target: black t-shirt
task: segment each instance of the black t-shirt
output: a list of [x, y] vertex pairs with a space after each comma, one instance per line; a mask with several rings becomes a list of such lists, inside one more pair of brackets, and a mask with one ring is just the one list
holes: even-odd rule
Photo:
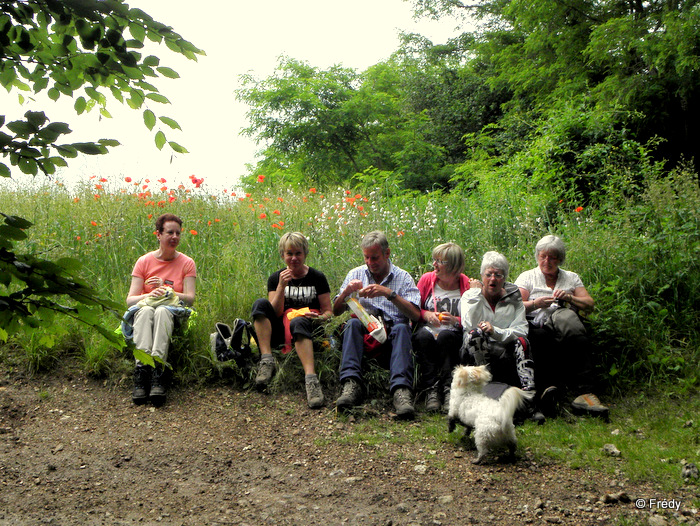
[[[320, 310], [320, 303], [318, 297], [325, 293], [330, 293], [330, 287], [324, 274], [310, 266], [307, 273], [302, 279], [292, 279], [285, 289], [285, 293], [284, 310], [290, 309], [299, 309], [305, 307], [312, 309]], [[270, 276], [268, 280], [268, 292], [276, 290], [279, 282], [280, 273], [286, 269], [281, 269]]]

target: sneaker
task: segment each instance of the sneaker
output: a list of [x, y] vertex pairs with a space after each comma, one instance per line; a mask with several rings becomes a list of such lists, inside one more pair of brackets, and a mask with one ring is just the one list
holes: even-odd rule
[[558, 388], [555, 386], [549, 386], [541, 393], [539, 403], [539, 408], [546, 417], [555, 418], [558, 413]]
[[275, 372], [275, 365], [274, 360], [261, 360], [258, 366], [258, 370], [257, 375], [255, 379], [255, 384], [258, 389], [264, 389], [268, 384], [271, 380]]
[[602, 405], [596, 395], [589, 393], [578, 396], [571, 404], [573, 411], [580, 414], [589, 414], [593, 416], [597, 416], [607, 418], [609, 411], [608, 407]]
[[151, 368], [143, 365], [139, 365], [135, 367], [133, 377], [134, 384], [132, 394], [133, 403], [137, 405], [142, 405], [148, 400], [149, 392], [151, 385]]
[[324, 404], [325, 400], [320, 383], [317, 377], [306, 381], [306, 388], [308, 408], [315, 409], [321, 408]]
[[359, 404], [362, 394], [362, 388], [360, 383], [356, 380], [352, 378], [348, 378], [344, 383], [342, 388], [341, 395], [337, 400], [336, 405], [339, 410], [343, 410], [350, 409]]
[[440, 411], [441, 407], [439, 392], [437, 387], [433, 387], [427, 390], [425, 398], [425, 408], [426, 412], [436, 412]]
[[162, 365], [157, 365], [152, 371], [150, 395], [150, 399], [154, 406], [159, 407], [163, 405], [166, 401], [165, 372]]
[[394, 407], [398, 418], [409, 420], [414, 418], [415, 412], [412, 394], [409, 388], [403, 387], [399, 387], [394, 390], [393, 401]]

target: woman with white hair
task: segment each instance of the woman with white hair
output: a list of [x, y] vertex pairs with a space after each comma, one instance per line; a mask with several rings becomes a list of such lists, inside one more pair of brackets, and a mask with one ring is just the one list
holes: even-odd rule
[[[470, 365], [488, 365], [494, 381], [517, 386], [526, 391], [535, 391], [534, 365], [530, 355], [530, 346], [527, 338], [528, 328], [523, 302], [518, 287], [507, 281], [509, 264], [504, 255], [494, 251], [484, 253], [481, 266], [481, 277], [483, 288], [467, 290], [461, 298], [461, 313], [464, 332], [463, 345], [460, 351], [460, 363]], [[528, 417], [540, 424], [544, 422], [544, 416], [531, 405], [527, 409]]]
[[560, 237], [546, 234], [535, 246], [536, 267], [521, 274], [515, 282], [521, 292], [527, 315], [534, 359], [537, 365], [537, 382], [544, 389], [540, 394], [540, 405], [547, 414], [556, 415], [558, 389], [575, 390], [577, 395], [572, 404], [573, 411], [607, 417], [609, 409], [602, 404], [593, 392], [591, 351], [585, 328], [577, 312], [592, 311], [595, 302], [584, 286], [578, 274], [560, 268], [566, 258], [566, 247]]
[[462, 294], [472, 286], [482, 286], [478, 280], [470, 280], [463, 272], [465, 260], [463, 251], [459, 245], [449, 242], [436, 246], [432, 252], [432, 260], [433, 270], [424, 274], [417, 283], [421, 296], [421, 316], [412, 337], [413, 350], [419, 367], [419, 389], [425, 392], [425, 407], [427, 412], [435, 412], [441, 409], [447, 410], [452, 371], [458, 363], [458, 353], [462, 343], [462, 331], [460, 311], [460, 301]]

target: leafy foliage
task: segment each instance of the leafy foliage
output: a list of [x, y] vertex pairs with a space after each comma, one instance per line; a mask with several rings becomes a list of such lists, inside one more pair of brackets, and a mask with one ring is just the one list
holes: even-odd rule
[[[14, 336], [25, 328], [32, 330], [42, 327], [53, 327], [55, 314], [61, 314], [77, 320], [89, 325], [108, 339], [111, 343], [117, 344], [118, 340], [113, 333], [103, 328], [101, 317], [102, 310], [108, 310], [116, 314], [121, 306], [109, 300], [101, 299], [95, 290], [73, 275], [81, 266], [80, 262], [73, 258], [62, 258], [54, 262], [28, 255], [18, 254], [13, 250], [13, 240], [22, 241], [28, 237], [24, 230], [30, 227], [31, 223], [19, 217], [2, 214], [4, 218], [4, 223], [0, 227], [0, 284], [6, 292], [0, 295], [0, 340], [6, 342], [10, 335]], [[58, 332], [49, 330], [44, 337], [43, 343], [50, 347], [56, 335], [62, 333], [59, 326]], [[73, 305], [64, 305], [52, 300], [57, 296], [63, 296], [73, 300]]]
[[[44, 91], [53, 102], [63, 97], [75, 98], [74, 107], [77, 115], [97, 107], [103, 117], [110, 117], [107, 107], [108, 98], [112, 98], [134, 109], [144, 109], [145, 125], [153, 130], [156, 115], [146, 105], [150, 102], [166, 104], [170, 103], [149, 80], [158, 77], [177, 78], [178, 74], [170, 68], [161, 65], [158, 56], [141, 54], [148, 42], [163, 43], [171, 50], [194, 60], [204, 53], [164, 24], [156, 21], [139, 9], [132, 9], [120, 0], [20, 1], [4, 1], [0, 6], [0, 83], [8, 92], [39, 93]], [[34, 175], [40, 172], [50, 175], [59, 167], [66, 166], [65, 158], [75, 158], [79, 152], [90, 155], [105, 154], [108, 148], [119, 145], [115, 140], [102, 140], [95, 142], [59, 144], [57, 140], [71, 131], [67, 123], [51, 122], [44, 112], [26, 112], [24, 120], [7, 121], [0, 115], [0, 154], [24, 173]], [[163, 132], [158, 130], [155, 141], [160, 149], [167, 143]], [[0, 162], [0, 175], [7, 177], [11, 174], [8, 162]], [[179, 128], [175, 120], [162, 116], [161, 121], [172, 128]], [[169, 147], [178, 152], [187, 151], [180, 145], [172, 140]], [[19, 94], [20, 103], [24, 101], [24, 95]]]
[[[136, 110], [143, 109], [144, 124], [153, 131], [157, 117], [147, 104], [169, 102], [149, 80], [160, 77], [178, 78], [177, 72], [161, 64], [158, 56], [142, 54], [148, 43], [163, 43], [171, 50], [193, 60], [204, 53], [164, 24], [156, 21], [139, 9], [132, 9], [121, 0], [8, 0], [0, 3], [0, 84], [9, 92], [17, 91], [20, 105], [25, 101], [25, 94], [45, 92], [50, 100], [56, 101], [63, 97], [74, 99], [74, 108], [77, 114], [97, 108], [103, 117], [110, 117], [107, 107], [107, 99], [114, 99]], [[67, 333], [65, 326], [53, 321], [56, 314], [64, 315], [89, 325], [115, 345], [119, 338], [102, 326], [101, 313], [106, 310], [116, 313], [120, 306], [99, 296], [97, 291], [76, 277], [81, 265], [76, 259], [62, 258], [52, 261], [27, 253], [17, 253], [13, 243], [27, 239], [25, 231], [32, 224], [20, 216], [3, 214], [5, 223], [0, 226], [0, 286], [0, 340], [5, 341], [25, 329], [52, 328], [39, 340], [38, 345], [51, 347], [57, 338]], [[102, 139], [96, 142], [62, 143], [63, 136], [72, 133], [67, 123], [52, 121], [44, 111], [28, 111], [22, 119], [9, 122], [0, 114], [0, 176], [11, 177], [11, 166], [16, 166], [24, 173], [50, 175], [80, 153], [91, 155], [107, 154], [108, 148], [119, 145], [115, 140]], [[154, 142], [159, 149], [168, 144], [176, 152], [186, 152], [185, 148], [172, 141], [168, 142], [163, 131], [157, 130]], [[159, 116], [160, 121], [174, 130], [179, 128], [177, 122], [166, 116]], [[62, 305], [54, 298], [68, 298], [69, 305]]]

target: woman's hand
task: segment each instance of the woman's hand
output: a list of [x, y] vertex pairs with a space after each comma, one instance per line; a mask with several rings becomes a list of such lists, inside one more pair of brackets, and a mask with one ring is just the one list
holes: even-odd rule
[[144, 282], [145, 287], [144, 288], [146, 291], [151, 292], [159, 287], [163, 287], [164, 283], [163, 279], [157, 276], [153, 276], [149, 278]]
[[443, 311], [438, 314], [438, 319], [442, 325], [449, 325], [454, 326], [461, 320], [457, 317], [451, 315], [448, 311]]
[[427, 325], [428, 324], [435, 327], [439, 327], [441, 324], [438, 314], [438, 313], [431, 311], [425, 311], [423, 318]]
[[561, 289], [558, 289], [554, 290], [553, 295], [554, 300], [558, 301], [562, 301], [566, 302], [571, 303], [573, 296], [571, 293]]
[[292, 270], [288, 268], [280, 272], [278, 287], [285, 289], [288, 284], [290, 283], [293, 278]]
[[469, 281], [470, 287], [471, 288], [477, 288], [481, 289], [483, 287], [483, 283], [479, 280], [472, 278], [471, 277]]
[[552, 305], [556, 300], [554, 296], [542, 296], [544, 297], [539, 297], [533, 300], [533, 310], [543, 308], [545, 309]]
[[494, 329], [493, 330], [493, 326], [490, 322], [486, 321], [483, 321], [479, 322], [478, 327], [486, 334], [492, 334]]
[[148, 296], [156, 298], [165, 295], [169, 287], [161, 286], [154, 289], [149, 293], [148, 292]]

